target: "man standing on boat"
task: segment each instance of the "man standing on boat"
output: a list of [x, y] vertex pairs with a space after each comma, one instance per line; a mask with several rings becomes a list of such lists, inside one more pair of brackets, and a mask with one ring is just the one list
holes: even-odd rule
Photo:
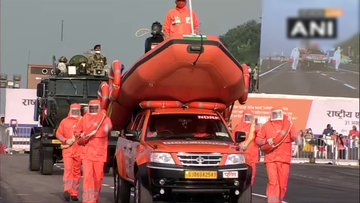
[[[191, 11], [186, 5], [187, 5], [187, 0], [175, 0], [176, 6], [177, 7], [173, 9], [168, 12], [165, 22], [164, 27], [164, 33], [166, 37], [170, 37], [176, 35], [185, 35], [200, 34], [200, 22], [198, 16], [195, 11]], [[191, 19], [191, 12], [193, 17]], [[193, 23], [193, 28], [192, 26]]]
[[151, 27], [151, 34], [152, 36], [147, 38], [145, 41], [145, 53], [146, 53], [152, 49], [157, 45], [163, 41], [164, 41], [164, 37], [162, 31], [162, 24], [157, 21], [153, 23]]

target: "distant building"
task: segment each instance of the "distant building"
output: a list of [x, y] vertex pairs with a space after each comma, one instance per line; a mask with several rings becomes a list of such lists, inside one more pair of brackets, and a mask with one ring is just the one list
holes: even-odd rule
[[28, 79], [27, 88], [32, 89], [36, 89], [37, 87], [37, 85], [42, 79], [49, 78], [53, 71], [53, 67], [52, 65], [36, 64], [29, 64], [28, 67]]

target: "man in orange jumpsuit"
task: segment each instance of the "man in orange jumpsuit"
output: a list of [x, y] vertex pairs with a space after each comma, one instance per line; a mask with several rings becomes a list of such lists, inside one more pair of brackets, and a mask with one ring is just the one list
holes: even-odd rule
[[108, 142], [108, 135], [112, 127], [111, 119], [107, 116], [105, 111], [101, 109], [100, 104], [100, 100], [91, 100], [89, 103], [88, 113], [85, 114], [82, 120], [80, 127], [81, 134], [78, 139], [78, 144], [84, 146], [82, 150], [83, 179], [83, 203], [98, 203], [100, 198], [100, 193], [102, 188], [102, 184], [104, 176], [104, 165], [107, 160]]
[[[193, 34], [192, 31], [190, 13], [190, 9], [186, 6], [187, 2], [186, 0], [175, 0], [176, 6], [177, 7], [173, 9], [168, 12], [164, 25], [164, 33], [166, 37], [170, 37], [176, 35], [189, 35]], [[192, 11], [193, 15], [193, 24], [194, 34], [200, 34], [200, 22], [196, 12]]]
[[288, 181], [290, 173], [290, 165], [292, 154], [292, 142], [295, 141], [299, 142], [300, 135], [296, 132], [289, 117], [285, 115], [282, 110], [278, 108], [271, 111], [270, 117], [270, 121], [264, 124], [257, 134], [255, 140], [255, 142], [259, 145], [261, 150], [265, 152], [265, 162], [267, 170], [268, 176], [267, 197], [268, 203], [281, 203], [284, 199], [287, 191], [288, 185]]
[[246, 162], [252, 169], [252, 181], [251, 179], [252, 186], [254, 186], [256, 174], [257, 172], [257, 166], [259, 162], [260, 156], [260, 150], [258, 146], [255, 142], [256, 126], [255, 119], [253, 113], [249, 110], [245, 110], [241, 119], [241, 122], [236, 126], [234, 131], [234, 135], [238, 132], [244, 132], [246, 133], [246, 137], [245, 141], [240, 143], [241, 148], [245, 151], [245, 156]]
[[58, 128], [56, 133], [56, 137], [60, 140], [62, 144], [61, 146], [63, 150], [62, 152], [64, 165], [64, 174], [63, 178], [64, 184], [64, 197], [66, 201], [78, 201], [79, 190], [81, 175], [81, 148], [75, 141], [75, 132], [80, 122], [81, 118], [81, 106], [78, 104], [71, 104], [68, 116], [62, 120]]

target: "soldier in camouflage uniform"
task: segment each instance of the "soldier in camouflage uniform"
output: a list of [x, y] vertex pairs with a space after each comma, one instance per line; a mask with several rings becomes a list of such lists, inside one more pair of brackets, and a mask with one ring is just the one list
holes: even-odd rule
[[90, 56], [88, 59], [87, 72], [89, 74], [93, 74], [95, 69], [104, 69], [105, 65], [107, 65], [107, 60], [105, 56], [101, 54], [101, 45], [99, 44], [94, 46], [94, 50], [95, 54]]

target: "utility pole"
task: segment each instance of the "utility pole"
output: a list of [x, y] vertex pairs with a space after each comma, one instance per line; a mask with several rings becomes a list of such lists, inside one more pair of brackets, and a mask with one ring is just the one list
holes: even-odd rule
[[[2, 54], [2, 24], [3, 17], [2, 16], [2, 1], [0, 0], [0, 74], [4, 74], [2, 72], [2, 62], [1, 58]], [[4, 92], [2, 88], [0, 88], [0, 104], [1, 102], [0, 109], [0, 114], [4, 113], [3, 110], [5, 101], [4, 96]]]
[[63, 40], [63, 32], [64, 24], [64, 20], [62, 20], [61, 23], [61, 43]]
[[2, 42], [2, 19], [3, 21], [2, 12], [2, 0], [0, 0], [0, 73], [2, 73], [2, 59], [1, 61], [2, 55], [2, 45], [3, 47]]

